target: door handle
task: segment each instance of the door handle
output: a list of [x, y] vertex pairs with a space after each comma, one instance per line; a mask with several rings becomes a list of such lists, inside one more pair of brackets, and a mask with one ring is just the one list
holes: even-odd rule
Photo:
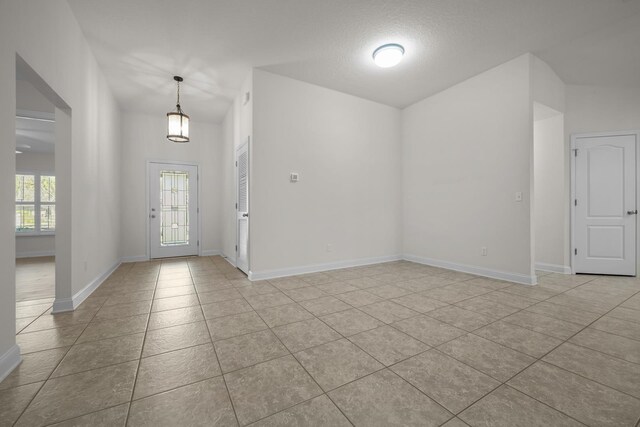
[[248, 213], [244, 213], [243, 212], [242, 217], [247, 217], [250, 215]]
[[635, 210], [631, 210], [627, 211], [627, 214], [630, 215], [636, 215], [638, 214], [638, 210], [637, 209]]

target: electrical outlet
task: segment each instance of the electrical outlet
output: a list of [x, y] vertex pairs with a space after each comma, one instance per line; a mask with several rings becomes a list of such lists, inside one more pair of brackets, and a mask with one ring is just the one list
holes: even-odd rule
[[333, 245], [329, 243], [329, 244], [326, 245], [326, 251], [329, 252], [333, 252]]
[[295, 183], [299, 181], [299, 173], [295, 172], [291, 172], [290, 175], [290, 182]]
[[516, 192], [515, 197], [515, 201], [517, 202], [521, 202], [523, 199], [523, 193], [521, 192]]
[[488, 255], [488, 251], [487, 247], [481, 247], [480, 254], [482, 256], [486, 256]]

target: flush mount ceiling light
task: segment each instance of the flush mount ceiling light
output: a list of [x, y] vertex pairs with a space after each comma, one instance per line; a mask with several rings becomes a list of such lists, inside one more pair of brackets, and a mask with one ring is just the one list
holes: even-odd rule
[[405, 52], [404, 47], [398, 44], [392, 43], [383, 45], [374, 50], [373, 55], [374, 62], [381, 68], [387, 68], [392, 67], [398, 64], [402, 59]]
[[189, 116], [182, 111], [180, 104], [180, 84], [183, 80], [183, 78], [179, 76], [174, 76], [174, 79], [177, 83], [177, 98], [176, 111], [167, 113], [167, 139], [177, 143], [184, 143], [189, 142]]

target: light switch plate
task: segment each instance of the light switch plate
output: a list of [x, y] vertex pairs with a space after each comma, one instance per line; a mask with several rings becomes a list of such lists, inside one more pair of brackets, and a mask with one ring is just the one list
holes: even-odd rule
[[290, 182], [294, 183], [299, 181], [299, 174], [297, 172], [293, 172], [291, 173], [290, 174]]

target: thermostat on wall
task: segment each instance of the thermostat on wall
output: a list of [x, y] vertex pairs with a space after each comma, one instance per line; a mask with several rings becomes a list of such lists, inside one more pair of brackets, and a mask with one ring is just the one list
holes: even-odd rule
[[294, 183], [299, 181], [299, 173], [295, 172], [291, 172], [293, 173], [290, 173], [290, 182]]

